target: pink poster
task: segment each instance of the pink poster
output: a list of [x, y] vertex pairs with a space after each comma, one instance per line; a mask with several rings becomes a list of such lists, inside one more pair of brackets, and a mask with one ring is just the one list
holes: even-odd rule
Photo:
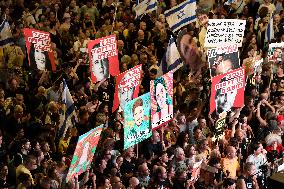
[[162, 76], [150, 82], [151, 105], [151, 114], [152, 130], [154, 130], [171, 120], [173, 117], [173, 72], [171, 71]]

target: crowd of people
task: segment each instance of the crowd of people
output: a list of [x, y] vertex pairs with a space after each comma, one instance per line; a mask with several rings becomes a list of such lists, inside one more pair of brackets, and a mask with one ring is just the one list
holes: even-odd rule
[[[270, 18], [273, 17], [274, 38], [270, 42], [284, 42], [284, 0], [236, 0], [226, 4], [224, 0], [209, 1], [205, 0], [197, 1], [197, 21], [189, 24], [183, 28], [187, 35], [182, 48], [178, 46], [185, 65], [174, 73], [174, 118], [162, 127], [154, 131], [151, 138], [123, 151], [123, 137], [124, 115], [120, 109], [111, 114], [115, 84], [114, 76], [93, 84], [90, 80], [90, 71], [87, 57], [80, 50], [87, 47], [88, 41], [114, 34], [117, 36], [119, 67], [121, 73], [141, 63], [143, 70], [139, 96], [150, 91], [150, 81], [158, 77], [159, 63], [165, 54], [170, 36], [177, 36], [168, 26], [163, 12], [179, 4], [183, 0], [158, 0], [158, 10], [136, 18], [133, 9], [135, 2], [128, 0], [0, 0], [1, 20], [8, 19], [11, 28], [14, 43], [0, 49], [0, 188], [73, 189], [86, 188], [111, 189], [162, 189], [217, 188], [234, 189], [265, 188], [269, 187], [267, 178], [274, 173], [282, 162], [284, 148], [282, 144], [284, 120], [284, 70], [280, 47], [280, 58], [275, 61], [267, 58], [268, 47], [269, 43], [265, 37]], [[216, 118], [209, 113], [211, 79], [206, 58], [206, 50], [204, 43], [208, 19], [242, 19], [246, 21], [243, 44], [239, 51], [241, 65], [251, 66], [256, 56], [264, 58], [261, 73], [255, 77], [246, 79], [245, 102], [243, 108], [229, 109], [225, 120], [224, 137], [214, 141]], [[56, 72], [38, 70], [29, 66], [23, 28], [32, 28], [50, 33], [53, 50], [56, 56]], [[66, 183], [66, 177], [79, 136], [102, 124], [104, 128], [91, 166], [87, 171]], [[67, 83], [76, 107], [73, 126], [68, 129], [63, 137], [58, 138], [57, 134], [63, 107], [61, 82], [63, 77]], [[202, 160], [199, 179], [192, 179], [192, 170], [195, 163]]]

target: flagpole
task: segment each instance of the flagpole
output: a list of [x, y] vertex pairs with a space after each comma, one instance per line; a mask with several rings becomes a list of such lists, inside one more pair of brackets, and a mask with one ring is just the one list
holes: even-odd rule
[[112, 28], [111, 34], [112, 33], [113, 33], [114, 28], [116, 19], [117, 10], [118, 4], [118, 0], [115, 0], [115, 11], [113, 19]]

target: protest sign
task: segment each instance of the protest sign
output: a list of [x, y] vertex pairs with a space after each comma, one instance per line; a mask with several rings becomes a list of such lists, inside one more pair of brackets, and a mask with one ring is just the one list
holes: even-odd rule
[[51, 42], [50, 33], [36, 30], [27, 28], [23, 29], [26, 45], [29, 63], [29, 64], [32, 69], [56, 71], [55, 57], [51, 46]]
[[116, 77], [116, 87], [114, 97], [114, 101], [112, 109], [112, 113], [113, 112], [119, 107], [123, 110], [124, 110], [124, 105], [129, 101], [137, 97], [139, 92], [139, 88], [141, 81], [142, 65], [139, 65], [125, 72], [124, 72]]
[[120, 73], [119, 68], [118, 53], [116, 37], [115, 35], [111, 35], [109, 36], [93, 40], [91, 40], [88, 44], [88, 48], [90, 64], [90, 67], [92, 82], [95, 83], [109, 77], [109, 75], [115, 76], [119, 74]]
[[222, 46], [215, 48], [208, 49], [207, 53], [211, 77], [228, 72], [228, 70], [231, 70], [236, 69], [240, 67], [240, 63], [239, 58], [238, 48], [237, 44], [233, 44], [235, 45]]
[[284, 42], [280, 42], [282, 43], [273, 43], [269, 44], [268, 57], [268, 61], [279, 62], [281, 62], [283, 60], [284, 52], [283, 53], [284, 49]]
[[211, 96], [210, 101], [210, 113], [213, 113], [213, 115], [219, 117], [220, 113], [226, 112], [232, 109], [233, 108], [238, 108], [243, 106], [244, 102], [244, 98], [245, 76], [245, 72], [244, 68], [240, 68], [229, 72], [228, 73], [219, 75], [212, 78]]
[[73, 156], [69, 170], [66, 178], [66, 182], [70, 181], [73, 177], [74, 179], [75, 174], [79, 175], [87, 170], [91, 164], [97, 146], [100, 138], [100, 135], [103, 129], [103, 125], [101, 125], [80, 136]]
[[217, 141], [224, 138], [225, 136], [225, 130], [226, 118], [227, 112], [223, 112], [219, 117], [221, 117], [216, 121], [214, 135], [212, 138], [212, 141], [216, 141], [217, 139]]
[[209, 19], [206, 36], [205, 39], [205, 47], [215, 47], [228, 45], [232, 45], [237, 44], [239, 48], [240, 47], [242, 46], [243, 37], [245, 29], [246, 21], [247, 20], [231, 19]]
[[191, 176], [191, 181], [197, 181], [199, 177], [200, 173], [201, 165], [203, 160], [200, 161], [195, 163], [194, 162]]
[[152, 133], [150, 125], [150, 110], [151, 106], [150, 97], [150, 93], [147, 93], [135, 99], [130, 101], [125, 104], [124, 113], [125, 120], [124, 129], [124, 149], [126, 149], [148, 138], [152, 135]]
[[171, 71], [166, 74], [163, 75], [163, 76], [151, 81], [150, 83], [151, 103], [151, 114], [152, 130], [154, 130], [159, 127], [171, 120], [173, 117], [173, 72]]

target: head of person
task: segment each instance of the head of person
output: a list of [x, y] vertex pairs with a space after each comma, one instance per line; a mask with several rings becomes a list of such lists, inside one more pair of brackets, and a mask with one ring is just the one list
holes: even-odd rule
[[37, 164], [36, 157], [32, 155], [28, 155], [26, 159], [24, 160], [24, 164], [27, 169], [31, 171], [37, 169]]
[[120, 177], [116, 176], [113, 176], [110, 181], [111, 181], [112, 189], [119, 189], [123, 188], [123, 185], [121, 180]]
[[156, 143], [160, 142], [160, 135], [158, 131], [153, 131], [152, 136], [152, 142]]
[[144, 116], [143, 101], [141, 98], [138, 98], [133, 105], [132, 111], [135, 124], [138, 126], [140, 126], [143, 122]]
[[163, 77], [160, 77], [155, 80], [154, 81], [154, 99], [156, 100], [157, 104], [157, 112], [160, 112], [162, 108], [172, 104], [172, 101], [170, 96], [167, 91], [167, 88], [165, 80]]
[[257, 156], [262, 153], [263, 147], [261, 143], [258, 143], [254, 144], [252, 149], [255, 155]]
[[174, 155], [178, 162], [179, 161], [183, 161], [185, 159], [185, 155], [184, 151], [181, 147], [177, 147], [174, 152]]
[[227, 149], [227, 157], [230, 159], [232, 159], [236, 157], [236, 148], [232, 146], [228, 146]]
[[226, 73], [234, 69], [235, 68], [235, 64], [234, 63], [239, 60], [235, 60], [235, 59], [232, 55], [228, 54], [224, 54], [220, 56], [219, 56], [218, 60], [216, 64], [216, 75], [218, 75]]
[[[215, 98], [216, 108], [216, 112], [220, 114], [221, 113], [225, 111], [228, 111], [234, 106], [235, 98], [237, 94], [237, 90], [232, 90], [225, 93], [222, 92], [222, 88], [216, 90]], [[225, 78], [220, 80], [222, 81], [218, 82], [221, 83], [227, 81], [227, 79]]]
[[27, 139], [22, 139], [21, 144], [21, 149], [29, 151], [31, 149], [31, 145], [29, 140]]
[[134, 148], [132, 147], [128, 148], [125, 152], [125, 157], [128, 157], [133, 158], [135, 155]]
[[244, 173], [248, 175], [248, 176], [252, 176], [255, 175], [256, 171], [256, 165], [255, 167], [254, 163], [250, 162], [247, 162], [244, 166]]
[[8, 176], [8, 166], [6, 164], [2, 164], [1, 162], [0, 167], [0, 174], [1, 178]]
[[18, 177], [18, 180], [21, 184], [22, 182], [22, 185], [26, 188], [28, 188], [32, 186], [32, 180], [29, 174], [25, 173], [21, 173]]
[[139, 174], [141, 177], [145, 177], [150, 175], [150, 171], [148, 167], [146, 161], [144, 164], [143, 162], [140, 166], [139, 164], [138, 170]]
[[167, 172], [166, 168], [162, 166], [158, 166], [156, 170], [156, 173], [160, 181], [161, 180], [166, 180], [167, 178]]
[[140, 184], [138, 179], [135, 177], [131, 177], [129, 180], [129, 188], [134, 189]]
[[21, 105], [16, 105], [14, 109], [14, 117], [17, 119], [21, 118], [23, 115], [23, 109]]
[[201, 26], [207, 27], [208, 25], [209, 20], [208, 13], [208, 12], [204, 6], [199, 6], [196, 10], [196, 15]]

